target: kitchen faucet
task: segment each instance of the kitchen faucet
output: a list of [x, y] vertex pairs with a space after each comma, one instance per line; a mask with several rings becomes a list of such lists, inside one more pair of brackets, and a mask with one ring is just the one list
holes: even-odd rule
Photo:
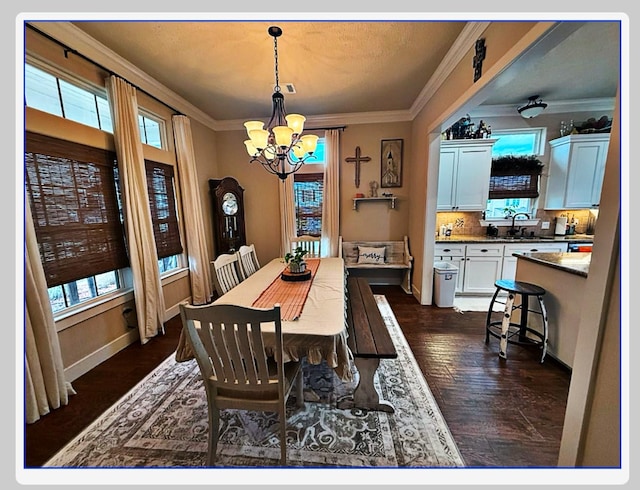
[[515, 221], [517, 216], [526, 216], [527, 219], [530, 219], [530, 216], [526, 213], [516, 213], [512, 216], [512, 220], [511, 227], [507, 232], [509, 236], [515, 236], [518, 231], [520, 231], [520, 227], [519, 226], [517, 231], [515, 225]]

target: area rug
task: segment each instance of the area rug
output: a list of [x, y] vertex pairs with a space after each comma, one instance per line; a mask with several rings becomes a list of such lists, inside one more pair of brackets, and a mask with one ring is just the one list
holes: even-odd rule
[[[463, 313], [466, 311], [473, 311], [488, 312], [492, 296], [455, 296], [454, 301], [453, 308], [456, 312]], [[504, 311], [504, 299], [502, 303], [494, 303], [493, 311], [498, 311], [500, 312]]]
[[[376, 294], [376, 300], [398, 351], [398, 359], [382, 360], [374, 383], [382, 397], [394, 405], [396, 413], [336, 408], [336, 402], [352, 393], [357, 379], [352, 383], [343, 383], [327, 365], [305, 365], [305, 407], [297, 410], [293, 395], [287, 408], [287, 465], [293, 467], [384, 467], [461, 468], [465, 463], [385, 297]], [[177, 363], [172, 355], [43, 466], [51, 468], [147, 468], [204, 467], [206, 459], [208, 423], [206, 397], [196, 361]], [[276, 414], [238, 410], [223, 410], [221, 414], [217, 467], [277, 467], [280, 461], [278, 422]]]

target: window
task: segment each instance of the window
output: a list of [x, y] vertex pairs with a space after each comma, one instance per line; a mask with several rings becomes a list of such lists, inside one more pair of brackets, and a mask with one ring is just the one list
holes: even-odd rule
[[180, 240], [180, 236], [174, 186], [174, 171], [173, 166], [145, 159], [145, 164], [150, 207], [153, 225], [154, 236], [157, 250], [160, 273], [179, 267], [179, 256], [183, 250]]
[[120, 270], [129, 267], [115, 181], [116, 153], [28, 132], [26, 133], [25, 182], [49, 293], [50, 301], [54, 312], [114, 291], [122, 286]]
[[321, 136], [318, 140], [316, 150], [313, 157], [308, 160], [304, 165], [306, 169], [316, 168], [319, 170], [312, 172], [302, 173], [298, 172], [294, 174], [294, 191], [295, 213], [297, 236], [306, 235], [321, 237], [324, 169], [325, 159], [325, 138]]
[[109, 106], [105, 94], [98, 94], [96, 90], [92, 91], [82, 86], [82, 82], [61, 79], [32, 65], [25, 64], [25, 102], [27, 106], [112, 133], [113, 129]]
[[[113, 133], [113, 128], [109, 105], [104, 91], [91, 87], [78, 80], [63, 79], [32, 65], [25, 64], [25, 102], [27, 106], [111, 133]], [[162, 135], [164, 131], [164, 121], [140, 109], [138, 117], [141, 140], [144, 144], [163, 149]]]
[[161, 149], [163, 149], [161, 135], [161, 127], [164, 127], [162, 123], [159, 119], [152, 119], [151, 115], [143, 114], [139, 114], [138, 119], [139, 127], [140, 129], [141, 141], [146, 144]]
[[[534, 173], [523, 171], [506, 173], [494, 170], [492, 165], [489, 198], [485, 212], [486, 218], [504, 218], [506, 214], [519, 212], [532, 213], [536, 198], [538, 194], [537, 190], [539, 173]], [[546, 141], [546, 128], [526, 128], [524, 129], [496, 130], [492, 131], [492, 136], [499, 139], [493, 146], [492, 157], [495, 161], [501, 157], [518, 156], [534, 156], [543, 154], [544, 145]]]
[[296, 227], [298, 236], [304, 235], [321, 236], [322, 216], [323, 186], [323, 173], [307, 173], [303, 174], [297, 173], [294, 176], [294, 194], [296, 218]]

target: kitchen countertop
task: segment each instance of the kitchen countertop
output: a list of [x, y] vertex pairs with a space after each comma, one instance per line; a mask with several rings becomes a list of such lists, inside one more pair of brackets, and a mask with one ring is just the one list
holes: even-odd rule
[[555, 253], [531, 252], [533, 253], [515, 253], [514, 256], [520, 259], [537, 263], [580, 276], [587, 277], [589, 269], [591, 257], [591, 252]]
[[592, 243], [595, 235], [578, 234], [573, 235], [559, 236], [547, 236], [525, 237], [526, 238], [504, 236], [498, 237], [491, 237], [484, 235], [453, 235], [449, 237], [436, 237], [435, 243], [476, 243], [493, 242], [502, 243], [535, 242], [570, 242]]

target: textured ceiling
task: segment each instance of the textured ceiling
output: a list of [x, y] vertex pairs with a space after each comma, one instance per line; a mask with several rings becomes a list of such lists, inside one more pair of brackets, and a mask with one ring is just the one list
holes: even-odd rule
[[[288, 111], [312, 115], [377, 111], [407, 110], [415, 100], [463, 28], [465, 22], [277, 22], [284, 32], [278, 39], [278, 59], [279, 81], [284, 93]], [[271, 22], [76, 22], [74, 24], [218, 121], [268, 116], [271, 110], [271, 96], [275, 84], [273, 39], [267, 32]], [[294, 84], [296, 94], [286, 94], [284, 84]]]
[[[288, 112], [298, 112], [308, 116], [400, 110], [409, 110], [463, 29], [465, 22], [387, 22], [317, 21], [313, 22], [145, 21], [92, 21], [73, 24], [218, 121], [268, 117], [271, 111], [271, 96], [275, 82], [273, 40], [266, 30], [271, 25], [279, 25], [284, 32], [278, 39], [279, 82], [284, 92]], [[501, 89], [489, 95], [483, 104], [523, 104], [530, 95], [540, 95], [545, 102], [577, 99], [615, 97], [620, 70], [620, 35], [618, 22], [588, 22], [542, 58], [519, 69]], [[283, 88], [291, 82], [298, 93], [288, 94]]]

